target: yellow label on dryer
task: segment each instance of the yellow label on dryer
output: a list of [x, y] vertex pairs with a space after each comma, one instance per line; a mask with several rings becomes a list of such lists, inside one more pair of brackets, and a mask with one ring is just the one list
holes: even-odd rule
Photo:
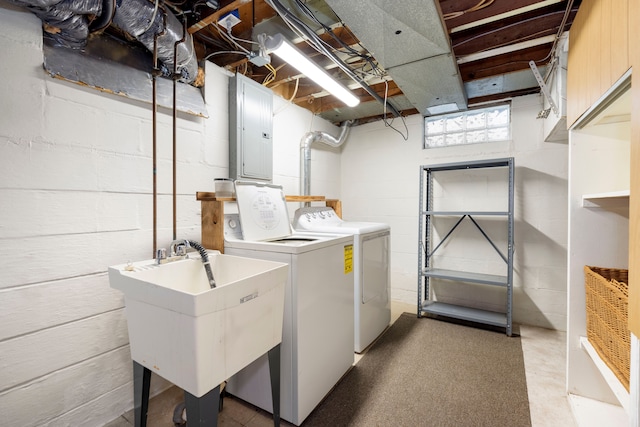
[[353, 245], [345, 245], [344, 248], [344, 274], [347, 274], [353, 272]]

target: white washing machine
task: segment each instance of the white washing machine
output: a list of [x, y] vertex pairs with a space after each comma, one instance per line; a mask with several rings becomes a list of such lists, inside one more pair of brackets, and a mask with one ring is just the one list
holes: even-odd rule
[[[282, 187], [264, 184], [236, 182], [236, 195], [239, 214], [225, 215], [225, 254], [285, 262], [290, 265], [285, 292], [283, 335], [281, 346], [281, 418], [299, 426], [347, 371], [352, 367], [354, 361], [353, 352], [354, 333], [353, 324], [354, 305], [352, 288], [353, 272], [349, 271], [353, 237], [342, 234], [292, 233]], [[271, 391], [267, 358], [266, 354], [229, 379], [226, 389], [229, 393], [272, 413]]]
[[389, 326], [391, 317], [390, 306], [390, 225], [382, 223], [343, 221], [331, 207], [304, 207], [297, 210], [294, 217], [293, 226], [296, 231], [311, 231], [316, 232], [346, 234], [354, 235], [354, 252], [353, 256], [354, 264], [354, 352], [361, 353], [368, 346]]

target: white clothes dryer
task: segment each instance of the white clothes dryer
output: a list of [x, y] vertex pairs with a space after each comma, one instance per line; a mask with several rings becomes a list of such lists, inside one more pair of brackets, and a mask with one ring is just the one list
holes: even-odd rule
[[[354, 319], [354, 305], [352, 288], [353, 274], [345, 266], [353, 244], [353, 237], [342, 234], [292, 233], [282, 188], [274, 185], [236, 182], [236, 195], [239, 214], [225, 215], [225, 254], [284, 262], [290, 264], [288, 280], [285, 289], [283, 332], [281, 347], [281, 418], [299, 426], [303, 421], [353, 365]], [[230, 393], [269, 412], [273, 413], [267, 356], [263, 356], [229, 379], [226, 390]]]
[[353, 256], [354, 276], [354, 352], [361, 353], [389, 326], [391, 318], [390, 299], [390, 226], [384, 223], [343, 221], [331, 207], [304, 207], [296, 210], [293, 222], [293, 227], [295, 231], [317, 232], [339, 234], [354, 235], [354, 251]]

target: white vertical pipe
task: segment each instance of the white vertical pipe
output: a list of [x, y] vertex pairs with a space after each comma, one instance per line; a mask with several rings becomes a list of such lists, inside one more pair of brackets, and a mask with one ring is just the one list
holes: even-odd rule
[[300, 148], [301, 148], [301, 172], [300, 195], [310, 195], [311, 153], [311, 145], [316, 142], [320, 142], [330, 146], [337, 147], [341, 146], [347, 139], [349, 129], [353, 121], [347, 121], [342, 124], [340, 135], [336, 138], [324, 132], [316, 131], [305, 134], [301, 140]]

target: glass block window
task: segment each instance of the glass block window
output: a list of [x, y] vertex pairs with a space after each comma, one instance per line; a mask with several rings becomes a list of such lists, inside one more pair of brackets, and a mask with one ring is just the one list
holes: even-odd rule
[[510, 139], [510, 104], [502, 104], [480, 109], [475, 109], [462, 112], [424, 118], [424, 133], [425, 137], [424, 148], [434, 148], [455, 145], [470, 144], [495, 141], [502, 141]]

